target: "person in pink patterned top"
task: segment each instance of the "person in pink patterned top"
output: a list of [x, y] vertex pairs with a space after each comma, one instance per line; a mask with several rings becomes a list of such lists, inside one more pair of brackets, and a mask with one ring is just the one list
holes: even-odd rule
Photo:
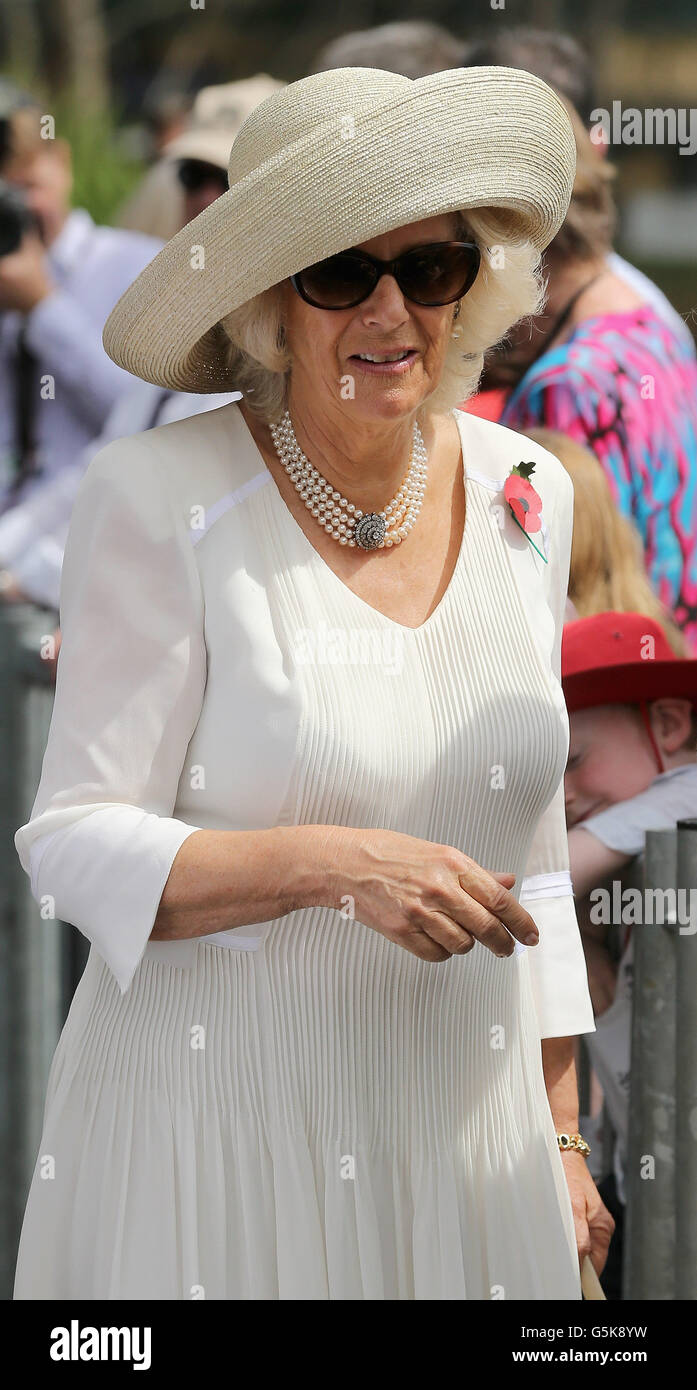
[[643, 540], [647, 572], [659, 598], [673, 614], [692, 651], [697, 655], [697, 354], [684, 335], [678, 336], [650, 303], [609, 268], [606, 260], [615, 214], [608, 183], [612, 173], [606, 161], [598, 161], [582, 123], [569, 105], [577, 142], [577, 175], [569, 216], [547, 253], [548, 294], [544, 312], [518, 326], [489, 363], [483, 386], [510, 389], [499, 422], [521, 432], [540, 426], [559, 430], [591, 449], [602, 464], [618, 509], [635, 522]]

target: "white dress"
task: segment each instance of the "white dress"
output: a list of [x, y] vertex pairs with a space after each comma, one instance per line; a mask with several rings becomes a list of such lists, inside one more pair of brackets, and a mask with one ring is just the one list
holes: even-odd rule
[[[93, 945], [52, 1062], [41, 1143], [23, 1223], [15, 1299], [580, 1299], [571, 1207], [543, 1081], [540, 1040], [594, 1029], [571, 889], [563, 801], [568, 722], [558, 676], [572, 524], [572, 485], [561, 464], [541, 447], [508, 430], [457, 411], [466, 473], [467, 518], [456, 570], [438, 607], [415, 631], [382, 615], [353, 593], [320, 557], [282, 498], [235, 403], [107, 445], [91, 462], [76, 498], [63, 570], [61, 613], [63, 634], [52, 723], [36, 802], [15, 843], [37, 900], [86, 934]], [[196, 828], [251, 829], [301, 822], [386, 828], [457, 847], [491, 870], [516, 873], [515, 889], [540, 927], [541, 943], [501, 960], [477, 943], [466, 956], [429, 964], [351, 918], [350, 901], [298, 910], [276, 920], [173, 944], [148, 942], [159, 900], [177, 849]], [[536, 459], [549, 562], [536, 553], [503, 504], [502, 481], [520, 459]]]

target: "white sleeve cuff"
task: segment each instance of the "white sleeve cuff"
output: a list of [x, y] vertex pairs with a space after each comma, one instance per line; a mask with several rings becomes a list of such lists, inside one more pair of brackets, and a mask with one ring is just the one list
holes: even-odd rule
[[73, 923], [93, 944], [114, 975], [122, 995], [128, 989], [148, 943], [164, 888], [179, 847], [199, 827], [129, 806], [115, 804], [93, 808], [87, 819], [81, 817], [70, 824], [63, 822], [60, 829], [33, 838], [31, 822], [15, 833], [15, 844], [22, 865], [31, 876], [32, 894], [50, 916]]
[[573, 893], [572, 881], [568, 870], [549, 873], [540, 873], [526, 877], [522, 881], [520, 896], [520, 901], [550, 897], [555, 897]]
[[[535, 922], [539, 933], [539, 944], [525, 949], [530, 968], [530, 976], [540, 1028], [540, 1038], [565, 1037], [595, 1031], [595, 1023], [587, 980], [587, 971], [569, 875], [565, 874], [568, 881], [568, 889], [559, 894], [559, 890], [540, 882], [534, 889], [535, 894], [521, 890], [520, 901]], [[522, 882], [534, 886], [537, 880], [551, 880], [562, 875], [537, 875]]]

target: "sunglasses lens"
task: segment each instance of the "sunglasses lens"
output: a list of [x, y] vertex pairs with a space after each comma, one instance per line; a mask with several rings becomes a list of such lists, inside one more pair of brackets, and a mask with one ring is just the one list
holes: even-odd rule
[[323, 308], [336, 309], [353, 306], [370, 293], [375, 283], [375, 276], [369, 263], [346, 253], [341, 253], [315, 264], [299, 273], [295, 278], [303, 296], [316, 305]]
[[459, 298], [470, 289], [476, 277], [480, 262], [480, 254], [476, 245], [464, 243], [459, 244], [443, 243], [416, 249], [403, 255], [400, 279], [401, 286], [405, 295], [419, 304], [434, 306], [446, 304]]

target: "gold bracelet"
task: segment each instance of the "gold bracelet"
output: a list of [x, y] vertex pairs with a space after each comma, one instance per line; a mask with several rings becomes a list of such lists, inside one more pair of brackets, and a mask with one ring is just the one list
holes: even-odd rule
[[562, 1152], [570, 1150], [575, 1150], [579, 1152], [587, 1159], [592, 1149], [579, 1133], [574, 1134], [564, 1133], [557, 1133], [556, 1137], [559, 1148]]

